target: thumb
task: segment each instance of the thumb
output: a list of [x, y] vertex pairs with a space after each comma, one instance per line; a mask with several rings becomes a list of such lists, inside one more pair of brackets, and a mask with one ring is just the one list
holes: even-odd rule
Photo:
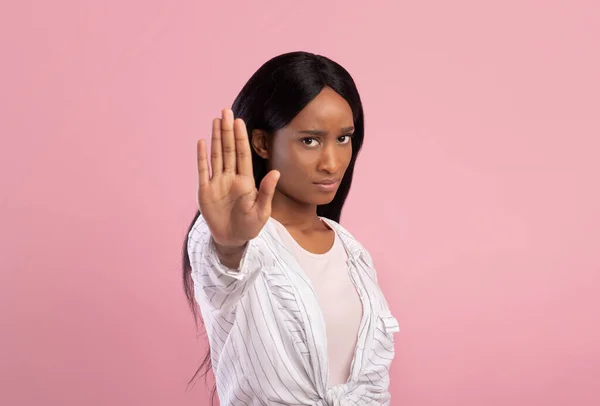
[[256, 202], [256, 206], [257, 210], [260, 214], [266, 218], [270, 217], [271, 211], [271, 205], [272, 201], [275, 191], [277, 183], [280, 177], [280, 173], [276, 170], [272, 170], [264, 177], [260, 184], [258, 195]]

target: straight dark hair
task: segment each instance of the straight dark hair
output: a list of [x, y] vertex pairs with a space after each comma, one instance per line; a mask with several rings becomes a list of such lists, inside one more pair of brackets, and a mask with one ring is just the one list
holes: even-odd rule
[[[323, 56], [305, 52], [291, 52], [274, 57], [261, 66], [248, 81], [235, 99], [232, 108], [235, 117], [244, 119], [250, 139], [254, 129], [259, 129], [271, 134], [284, 127], [312, 100], [326, 87], [331, 88], [348, 102], [352, 110], [355, 130], [352, 139], [352, 155], [351, 160], [334, 198], [329, 204], [317, 206], [317, 215], [339, 222], [343, 206], [350, 190], [356, 158], [362, 146], [364, 135], [364, 119], [362, 103], [356, 86], [350, 74], [339, 64]], [[201, 322], [195, 301], [191, 266], [188, 254], [188, 235], [200, 215], [198, 210], [191, 223], [183, 245], [183, 265], [182, 270], [184, 290], [196, 323]], [[253, 173], [257, 189], [268, 170], [268, 163], [252, 149]], [[209, 348], [200, 366], [191, 379], [190, 384], [200, 373], [203, 377], [212, 370], [211, 356]], [[217, 388], [213, 388], [212, 394], [213, 402]]]

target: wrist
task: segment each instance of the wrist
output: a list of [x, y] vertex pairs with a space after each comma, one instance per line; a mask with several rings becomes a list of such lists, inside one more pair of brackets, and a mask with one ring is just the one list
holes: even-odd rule
[[213, 239], [214, 245], [216, 250], [219, 255], [229, 256], [234, 255], [244, 250], [248, 242], [246, 242], [239, 244], [222, 244]]

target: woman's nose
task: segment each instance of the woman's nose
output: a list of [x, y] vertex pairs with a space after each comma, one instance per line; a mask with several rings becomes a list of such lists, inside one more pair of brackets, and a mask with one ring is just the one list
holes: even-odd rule
[[322, 151], [319, 163], [318, 169], [321, 171], [325, 171], [329, 173], [336, 173], [339, 168], [339, 163], [340, 161], [335, 146], [325, 146]]

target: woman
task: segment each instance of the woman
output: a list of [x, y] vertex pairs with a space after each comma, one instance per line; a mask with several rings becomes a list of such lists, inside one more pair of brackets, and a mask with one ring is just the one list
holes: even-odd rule
[[338, 64], [322, 56], [301, 52], [279, 55], [266, 63], [250, 78], [236, 99], [231, 110], [223, 110], [221, 118], [213, 121], [210, 154], [203, 139], [198, 142], [199, 211], [193, 221], [184, 246], [184, 284], [192, 310], [198, 303], [209, 339], [211, 364], [215, 375], [218, 395], [222, 405], [389, 405], [389, 369], [394, 353], [394, 335], [398, 326], [377, 283], [376, 275], [370, 255], [338, 222], [350, 188], [356, 159], [364, 138], [364, 118], [359, 94], [349, 73]]

